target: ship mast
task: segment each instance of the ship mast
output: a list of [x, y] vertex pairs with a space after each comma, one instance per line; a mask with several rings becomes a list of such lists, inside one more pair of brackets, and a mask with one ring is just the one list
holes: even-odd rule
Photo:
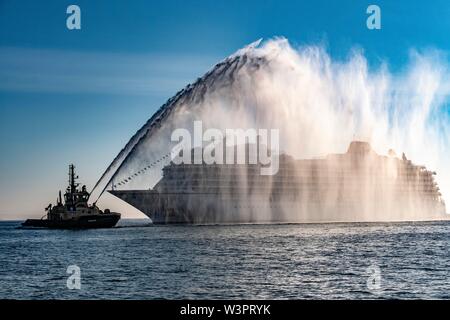
[[76, 193], [76, 189], [78, 185], [75, 181], [78, 177], [79, 176], [75, 176], [75, 170], [74, 172], [75, 167], [72, 163], [70, 166], [69, 164], [69, 180], [70, 192], [72, 193]]

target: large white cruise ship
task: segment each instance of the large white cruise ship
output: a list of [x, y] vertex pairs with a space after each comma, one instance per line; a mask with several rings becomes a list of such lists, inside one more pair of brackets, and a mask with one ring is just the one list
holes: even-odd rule
[[401, 159], [392, 154], [385, 156], [377, 155], [366, 142], [353, 141], [345, 154], [330, 154], [324, 158], [297, 160], [285, 154], [280, 155], [278, 173], [272, 176], [261, 175], [259, 164], [182, 164], [171, 163], [163, 168], [163, 176], [152, 190], [113, 190], [109, 192], [135, 207], [150, 217], [155, 224], [177, 223], [198, 224], [241, 223], [298, 223], [343, 222], [410, 221], [442, 220], [447, 219], [445, 205], [434, 177], [436, 173], [428, 170], [424, 167], [415, 165], [403, 155]]

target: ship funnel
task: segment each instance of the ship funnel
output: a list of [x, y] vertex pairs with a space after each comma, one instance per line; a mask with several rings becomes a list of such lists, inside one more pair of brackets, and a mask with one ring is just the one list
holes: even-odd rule
[[368, 142], [360, 141], [352, 141], [349, 146], [347, 153], [352, 154], [366, 154], [373, 153], [373, 151], [369, 143]]

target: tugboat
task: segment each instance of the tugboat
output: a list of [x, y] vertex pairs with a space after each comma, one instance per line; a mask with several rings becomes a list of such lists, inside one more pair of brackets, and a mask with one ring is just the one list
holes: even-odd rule
[[47, 214], [40, 219], [28, 219], [22, 223], [22, 227], [34, 227], [58, 229], [77, 229], [100, 228], [109, 228], [115, 226], [121, 217], [120, 213], [112, 212], [108, 209], [103, 211], [98, 208], [95, 203], [92, 205], [87, 204], [90, 195], [86, 190], [86, 186], [82, 186], [81, 190], [78, 189], [79, 183], [76, 183], [75, 167], [72, 163], [69, 167], [69, 184], [64, 195], [64, 203], [63, 203], [60, 190], [56, 206], [49, 205], [46, 209]]

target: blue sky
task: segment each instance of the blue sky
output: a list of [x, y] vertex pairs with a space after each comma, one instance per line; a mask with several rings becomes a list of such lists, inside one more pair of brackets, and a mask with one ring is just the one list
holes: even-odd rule
[[[84, 182], [90, 189], [103, 171], [128, 140], [165, 100], [204, 73], [217, 62], [242, 47], [260, 38], [285, 37], [294, 45], [322, 43], [334, 59], [345, 59], [352, 48], [363, 49], [371, 65], [387, 62], [391, 70], [401, 69], [408, 59], [410, 49], [436, 48], [445, 52], [450, 51], [450, 3], [446, 1], [332, 1], [328, 0], [300, 1], [233, 0], [221, 1], [194, 0], [134, 1], [91, 0], [87, 1], [46, 1], [0, 0], [0, 146], [2, 153], [0, 160], [0, 218], [22, 218], [28, 215], [39, 215], [45, 205], [56, 197], [56, 191], [65, 187], [67, 165], [72, 162], [77, 165]], [[370, 3], [379, 5], [382, 13], [382, 29], [373, 31], [366, 29], [366, 9]], [[81, 7], [81, 30], [67, 30], [66, 25], [66, 9], [71, 3]]]

